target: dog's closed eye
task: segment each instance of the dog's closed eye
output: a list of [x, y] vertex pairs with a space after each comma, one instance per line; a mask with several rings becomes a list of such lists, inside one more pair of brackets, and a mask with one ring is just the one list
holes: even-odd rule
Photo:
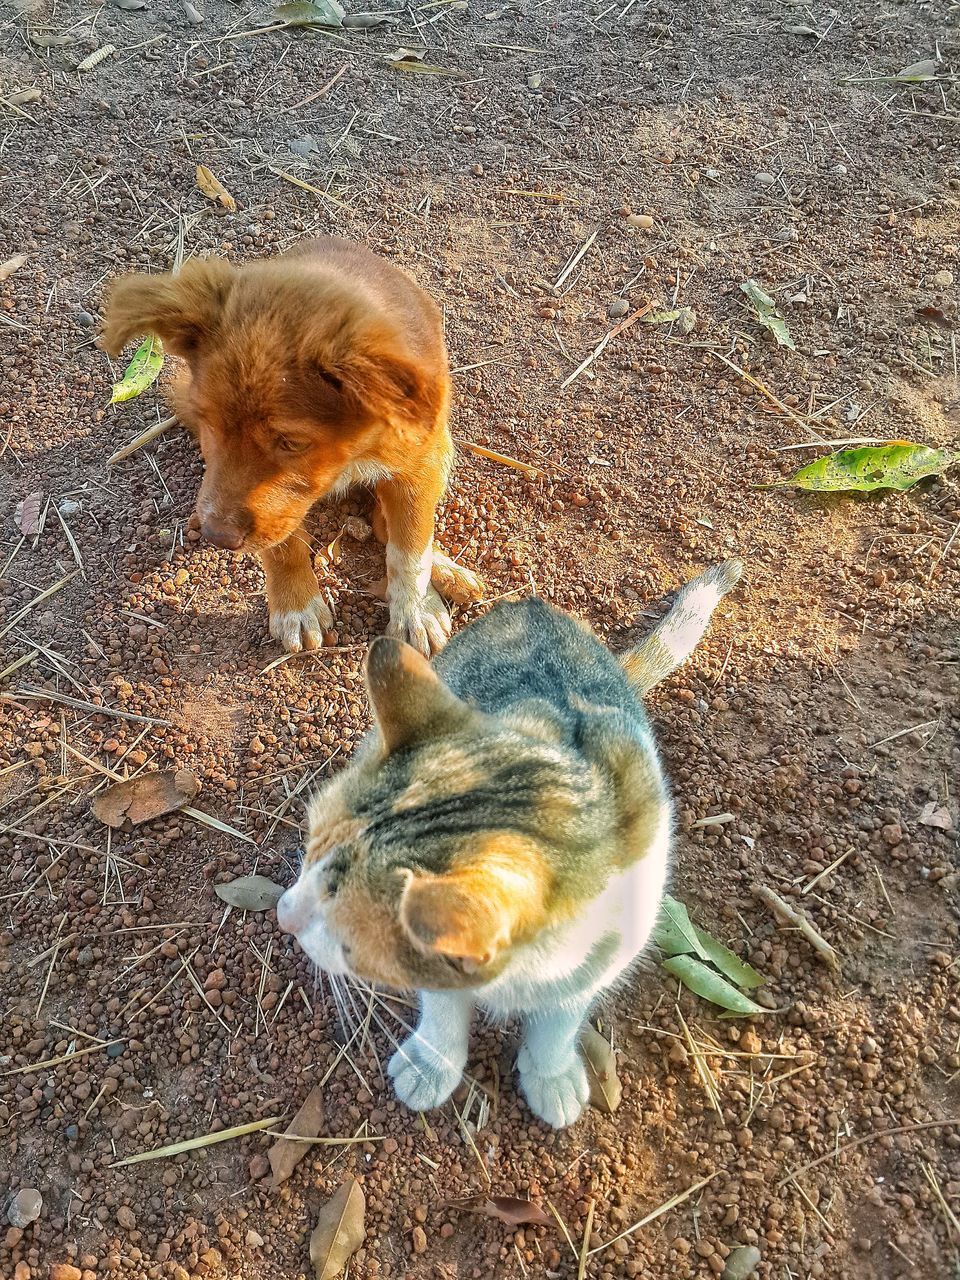
[[302, 454], [308, 450], [310, 446], [309, 442], [292, 438], [281, 434], [276, 434], [273, 439], [274, 447], [278, 452], [288, 456], [294, 456]]

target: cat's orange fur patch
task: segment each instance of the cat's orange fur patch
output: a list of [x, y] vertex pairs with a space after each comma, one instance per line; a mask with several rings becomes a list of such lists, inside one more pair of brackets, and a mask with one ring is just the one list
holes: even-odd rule
[[336, 845], [354, 841], [363, 833], [363, 825], [347, 807], [343, 793], [344, 789], [338, 780], [313, 796], [308, 809], [307, 821], [310, 834], [306, 845], [304, 861], [305, 866], [322, 857]]
[[434, 953], [461, 960], [475, 969], [486, 969], [509, 947], [528, 938], [543, 927], [553, 872], [537, 845], [517, 833], [492, 833], [473, 841], [452, 863], [448, 871], [440, 875], [410, 872], [400, 905], [400, 922], [414, 946], [427, 954]]

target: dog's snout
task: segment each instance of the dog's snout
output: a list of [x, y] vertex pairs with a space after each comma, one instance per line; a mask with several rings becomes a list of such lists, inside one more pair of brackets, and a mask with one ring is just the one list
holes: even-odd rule
[[249, 522], [235, 520], [213, 515], [208, 515], [201, 520], [201, 532], [204, 538], [215, 546], [231, 550], [241, 550], [250, 527], [245, 527]]

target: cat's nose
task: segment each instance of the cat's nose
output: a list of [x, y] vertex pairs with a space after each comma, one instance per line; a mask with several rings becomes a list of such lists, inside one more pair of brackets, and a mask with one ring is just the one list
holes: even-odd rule
[[295, 935], [302, 921], [300, 908], [294, 887], [286, 890], [279, 899], [276, 906], [278, 924], [282, 930]]

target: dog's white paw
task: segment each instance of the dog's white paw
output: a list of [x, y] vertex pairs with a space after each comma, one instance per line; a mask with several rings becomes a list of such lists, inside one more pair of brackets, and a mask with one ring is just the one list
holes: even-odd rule
[[295, 653], [304, 650], [314, 650], [323, 646], [323, 631], [330, 629], [333, 623], [333, 615], [325, 599], [319, 594], [309, 600], [302, 609], [270, 613], [269, 625], [270, 635], [281, 644], [285, 651]]
[[431, 1110], [446, 1102], [460, 1082], [464, 1065], [450, 1061], [414, 1034], [408, 1038], [392, 1056], [388, 1065], [388, 1073], [393, 1080], [395, 1093], [399, 1100], [415, 1111]]
[[452, 623], [446, 607], [435, 590], [430, 586], [425, 597], [419, 597], [407, 592], [397, 593], [390, 602], [390, 620], [387, 633], [407, 642], [428, 658], [442, 649], [451, 635]]
[[518, 1057], [518, 1066], [521, 1088], [532, 1111], [554, 1129], [565, 1128], [576, 1122], [589, 1098], [589, 1084], [585, 1068], [579, 1056], [575, 1052], [561, 1071], [550, 1075], [543, 1074], [532, 1060], [528, 1050], [523, 1046]]
[[486, 589], [483, 579], [475, 572], [457, 563], [434, 547], [431, 577], [432, 585], [443, 597], [457, 603], [468, 604], [482, 599]]

